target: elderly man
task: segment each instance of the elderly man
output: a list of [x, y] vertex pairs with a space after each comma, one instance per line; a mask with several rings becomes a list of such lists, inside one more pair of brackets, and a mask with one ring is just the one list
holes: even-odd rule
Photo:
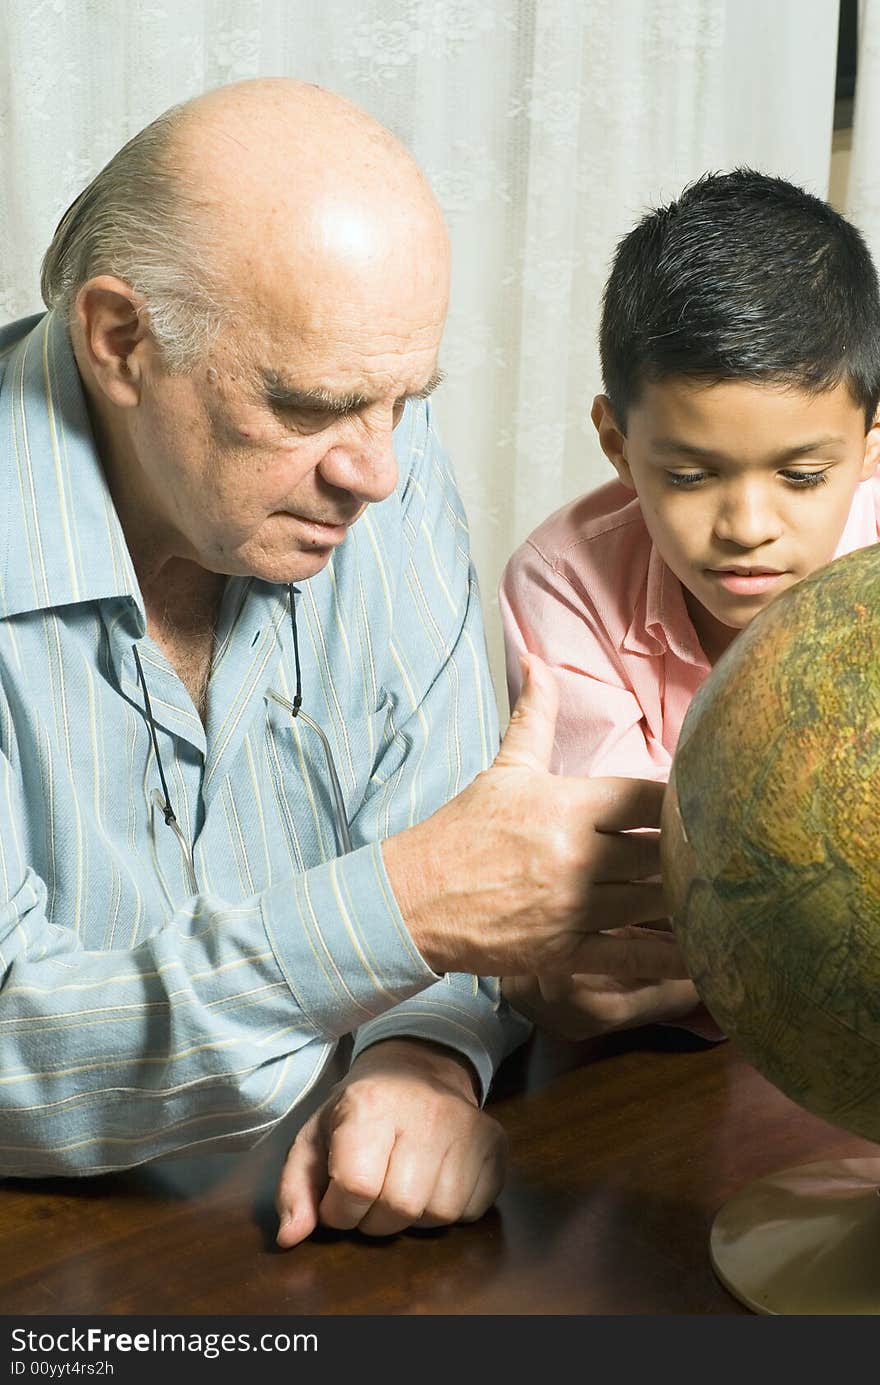
[[280, 1243], [291, 1246], [322, 1222], [376, 1233], [479, 1216], [496, 1196], [504, 1170], [504, 1134], [480, 1108], [496, 1065], [520, 1033], [485, 973], [639, 970], [680, 974], [676, 949], [647, 937], [640, 949], [603, 931], [662, 915], [655, 836], [623, 830], [656, 825], [662, 789], [633, 781], [569, 782], [546, 773], [553, 732], [553, 681], [537, 661], [500, 753], [464, 515], [425, 400], [435, 386], [448, 286], [447, 239], [435, 201], [413, 160], [388, 132], [336, 95], [289, 80], [231, 85], [166, 114], [118, 154], [64, 216], [43, 266], [48, 314], [5, 328], [0, 343], [4, 518], [0, 548], [0, 1172], [11, 1177], [102, 1173], [177, 1152], [249, 1146], [306, 1098], [341, 1036], [354, 1032], [351, 1070], [296, 1138], [279, 1183]]

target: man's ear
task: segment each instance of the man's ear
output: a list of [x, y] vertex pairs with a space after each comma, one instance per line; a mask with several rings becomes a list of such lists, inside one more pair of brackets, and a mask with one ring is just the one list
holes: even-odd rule
[[86, 282], [78, 291], [74, 306], [87, 359], [96, 381], [107, 397], [119, 407], [133, 407], [139, 402], [146, 358], [154, 349], [154, 342], [143, 311], [144, 301], [125, 281], [110, 275], [100, 275]]
[[880, 463], [880, 413], [875, 418], [873, 423], [866, 436], [864, 459], [860, 477], [861, 481], [869, 479], [874, 473]]
[[591, 418], [598, 435], [600, 446], [608, 459], [614, 467], [622, 484], [635, 491], [635, 489], [626, 455], [626, 436], [618, 426], [614, 416], [609, 398], [604, 395], [597, 395], [594, 400], [591, 412]]

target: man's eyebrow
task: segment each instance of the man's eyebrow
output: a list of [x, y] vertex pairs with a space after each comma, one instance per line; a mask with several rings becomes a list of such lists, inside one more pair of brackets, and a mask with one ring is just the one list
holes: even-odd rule
[[[361, 410], [374, 402], [367, 396], [357, 392], [339, 393], [321, 387], [302, 389], [287, 381], [280, 373], [266, 370], [263, 374], [264, 387], [268, 398], [275, 407], [343, 415]], [[403, 396], [404, 399], [427, 399], [445, 378], [443, 371], [435, 370], [425, 386], [417, 392]]]
[[442, 370], [436, 369], [433, 373], [426, 385], [419, 391], [408, 397], [421, 400], [425, 400], [442, 384], [446, 377]]
[[[705, 463], [716, 461], [726, 462], [734, 459], [731, 455], [697, 446], [676, 438], [660, 438], [652, 440], [651, 450], [663, 456], [679, 456]], [[827, 435], [799, 443], [772, 455], [770, 459], [775, 464], [783, 464], [814, 453], [829, 447], [844, 446], [847, 440], [843, 436]]]

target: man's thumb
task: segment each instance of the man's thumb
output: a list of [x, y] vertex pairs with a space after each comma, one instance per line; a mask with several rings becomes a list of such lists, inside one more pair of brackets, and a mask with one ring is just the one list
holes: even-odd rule
[[558, 690], [555, 679], [545, 663], [535, 653], [521, 656], [523, 676], [522, 690], [511, 715], [510, 722], [495, 761], [496, 765], [518, 765], [540, 770], [547, 770], [550, 764], [554, 742], [558, 704]]

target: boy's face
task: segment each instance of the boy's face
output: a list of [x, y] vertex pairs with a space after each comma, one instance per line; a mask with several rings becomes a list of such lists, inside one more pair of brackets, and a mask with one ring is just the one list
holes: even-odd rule
[[709, 385], [686, 376], [646, 385], [636, 406], [630, 409], [625, 437], [617, 428], [606, 396], [595, 399], [592, 416], [603, 448], [623, 483], [637, 492], [644, 518], [657, 550], [684, 586], [691, 616], [711, 658], [780, 592], [833, 559], [858, 484], [872, 474], [880, 458], [880, 429], [876, 426], [865, 436], [863, 410], [853, 400], [845, 383], [816, 395], [774, 385], [732, 381]]

